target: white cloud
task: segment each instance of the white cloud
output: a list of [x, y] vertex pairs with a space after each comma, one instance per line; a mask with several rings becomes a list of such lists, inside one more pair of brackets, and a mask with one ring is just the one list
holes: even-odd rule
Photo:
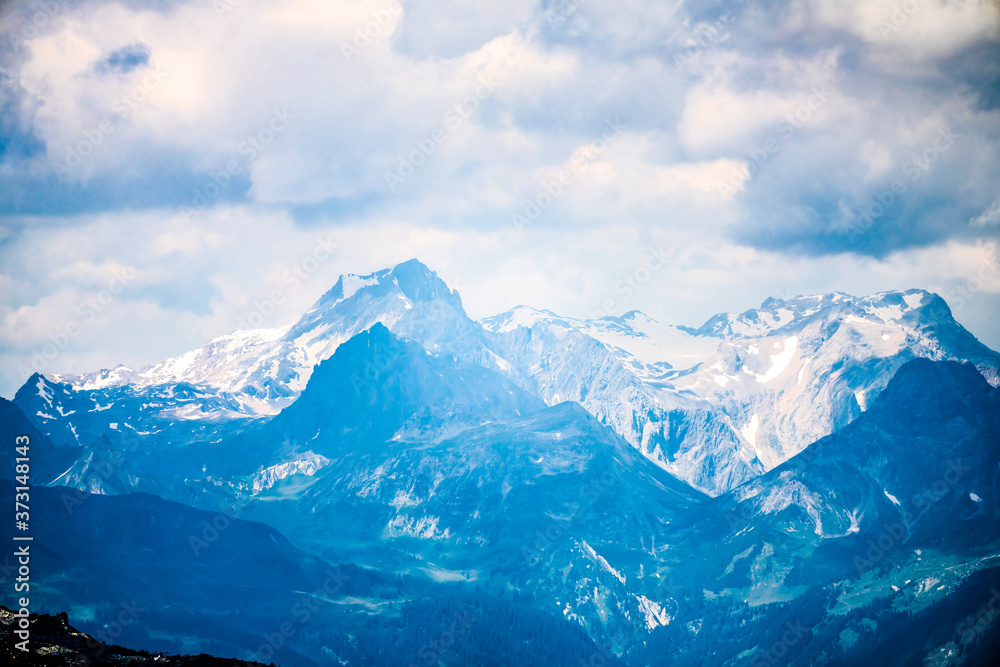
[[481, 45], [526, 26], [538, 8], [538, 0], [513, 0], [502, 3], [485, 3], [472, 0], [406, 0], [405, 5], [405, 16], [395, 43], [401, 52], [420, 58], [453, 58], [479, 49]]
[[813, 0], [808, 3], [820, 19], [833, 26], [849, 31], [862, 38], [896, 64], [908, 61], [918, 63], [949, 56], [976, 40], [997, 37], [999, 13], [996, 3], [983, 0], [904, 0], [897, 2], [884, 2], [880, 0], [867, 0], [847, 3], [836, 0]]
[[[748, 309], [770, 295], [837, 290], [864, 293], [893, 288], [955, 289], [980, 260], [975, 242], [997, 237], [995, 185], [1000, 173], [1000, 116], [988, 89], [978, 88], [976, 63], [957, 66], [969, 47], [996, 48], [996, 3], [923, 1], [900, 29], [882, 37], [878, 24], [893, 3], [795, 0], [781, 17], [757, 3], [734, 3], [725, 22], [710, 7], [629, 1], [471, 3], [410, 0], [398, 12], [389, 0], [291, 0], [280, 3], [242, 3], [220, 19], [212, 3], [178, 3], [160, 12], [135, 3], [93, 2], [71, 5], [9, 62], [21, 89], [19, 120], [44, 147], [38, 155], [0, 160], [6, 214], [0, 221], [0, 363], [6, 372], [0, 391], [11, 392], [13, 370], [108, 283], [115, 269], [135, 272], [129, 287], [52, 364], [54, 370], [81, 371], [122, 362], [139, 365], [177, 353], [233, 328], [313, 246], [318, 235], [334, 233], [342, 248], [280, 306], [273, 322], [292, 320], [344, 272], [366, 273], [416, 256], [461, 288], [470, 313], [484, 317], [523, 302], [576, 316], [595, 311], [653, 247], [670, 249], [671, 259], [642, 290], [615, 302], [615, 309], [639, 308], [665, 321], [698, 325], [715, 311]], [[870, 202], [941, 129], [951, 126], [960, 138], [910, 192], [871, 232], [883, 245], [843, 249], [828, 236], [840, 213]], [[50, 168], [109, 119], [115, 124], [62, 181], [46, 185]], [[130, 43], [148, 47], [151, 63], [126, 72], [96, 71], [95, 62]], [[962, 313], [984, 322], [1000, 308], [995, 278], [989, 279]], [[239, 169], [206, 210], [186, 218], [180, 208], [206, 193], [232, 160]], [[154, 204], [136, 204], [107, 183], [140, 183], [159, 194]], [[533, 204], [540, 210], [519, 234], [510, 219]], [[114, 110], [123, 95], [141, 97], [124, 120]], [[568, 168], [574, 178], [554, 196], [546, 189]], [[385, 175], [401, 171], [404, 162], [413, 170], [391, 189]], [[787, 233], [795, 245], [753, 242]], [[754, 158], [769, 139], [775, 147], [759, 165]], [[676, 65], [690, 44], [698, 44], [697, 57]], [[68, 212], [22, 217], [12, 211], [60, 210]], [[624, 128], [609, 139], [600, 136], [615, 121]], [[276, 111], [288, 116], [284, 127], [272, 126]]]
[[1000, 225], [1000, 198], [998, 198], [985, 210], [981, 214], [970, 220], [970, 225], [974, 227], [995, 227]]

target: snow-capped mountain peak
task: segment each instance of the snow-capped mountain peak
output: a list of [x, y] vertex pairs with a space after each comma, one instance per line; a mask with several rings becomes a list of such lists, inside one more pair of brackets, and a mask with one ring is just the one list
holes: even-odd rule
[[651, 458], [700, 490], [715, 494], [780, 463], [811, 442], [838, 429], [861, 414], [902, 364], [915, 357], [971, 361], [990, 382], [997, 385], [1000, 356], [982, 345], [953, 319], [947, 305], [935, 294], [915, 289], [857, 297], [843, 293], [766, 299], [759, 308], [736, 314], [718, 314], [697, 329], [665, 325], [637, 311], [595, 320], [565, 319], [544, 311], [522, 307], [483, 321], [484, 327], [498, 336], [497, 350], [531, 380], [546, 401], [577, 400]]
[[912, 289], [904, 291], [891, 291], [860, 297], [838, 292], [781, 299], [772, 297], [765, 299], [759, 308], [751, 309], [739, 314], [721, 313], [712, 317], [697, 329], [681, 327], [693, 334], [729, 338], [755, 338], [786, 330], [794, 330], [809, 320], [818, 317], [834, 318], [841, 317], [872, 318], [882, 323], [899, 321], [907, 316], [918, 312], [922, 315], [930, 315], [932, 310], [935, 318], [950, 314], [942, 299], [924, 290]]
[[397, 292], [411, 302], [442, 300], [464, 313], [458, 292], [452, 289], [433, 271], [415, 258], [392, 267], [365, 275], [345, 274], [308, 310], [299, 323], [310, 320], [309, 316], [326, 312], [343, 302], [350, 300], [360, 294], [385, 294]]
[[638, 311], [591, 320], [562, 317], [548, 310], [519, 306], [478, 323], [467, 318], [458, 293], [418, 260], [412, 260], [366, 275], [344, 274], [303, 316], [284, 327], [238, 331], [215, 338], [204, 346], [137, 371], [122, 366], [84, 375], [50, 377], [56, 383], [42, 397], [34, 387], [24, 389], [25, 413], [53, 423], [70, 414], [62, 441], [94, 441], [83, 428], [88, 414], [98, 435], [120, 420], [132, 431], [158, 433], [164, 419], [203, 422], [274, 414], [294, 402], [306, 386], [316, 365], [329, 358], [342, 343], [377, 324], [435, 354], [446, 354], [502, 374], [551, 405], [574, 400], [665, 469], [711, 495], [722, 492], [781, 463], [813, 441], [846, 425], [867, 409], [901, 365], [915, 357], [969, 361], [995, 386], [1000, 382], [1000, 356], [985, 347], [955, 321], [942, 298], [922, 290], [891, 291], [859, 297], [841, 293], [766, 299], [760, 307], [737, 314], [716, 314], [698, 329], [664, 324]]
[[448, 347], [446, 338], [460, 337], [468, 348], [478, 326], [466, 317], [459, 294], [422, 263], [415, 259], [366, 275], [345, 274], [296, 321], [281, 327], [240, 330], [216, 337], [203, 346], [136, 371], [123, 366], [87, 374], [52, 376], [55, 381], [71, 386], [75, 390], [94, 390], [128, 386], [156, 390], [157, 398], [171, 404], [172, 386], [183, 382], [197, 387], [200, 392], [222, 398], [217, 418], [274, 414], [291, 402], [305, 386], [315, 365], [332, 355], [339, 345], [379, 321], [403, 337], [418, 340], [429, 349], [457, 351]]
[[514, 331], [519, 327], [531, 328], [536, 322], [544, 320], [560, 320], [564, 319], [551, 311], [543, 309], [538, 309], [524, 305], [519, 305], [498, 315], [481, 320], [481, 324], [488, 330], [499, 333]]

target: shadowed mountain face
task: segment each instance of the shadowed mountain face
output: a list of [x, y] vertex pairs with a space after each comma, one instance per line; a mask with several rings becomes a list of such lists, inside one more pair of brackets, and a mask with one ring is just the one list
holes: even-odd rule
[[78, 450], [76, 462], [55, 482], [99, 493], [149, 492], [207, 507], [220, 507], [240, 503], [247, 493], [292, 473], [315, 470], [341, 454], [379, 447], [393, 437], [422, 441], [439, 440], [466, 429], [497, 420], [510, 419], [545, 408], [545, 404], [495, 372], [442, 355], [432, 355], [417, 344], [398, 339], [379, 323], [341, 346], [335, 355], [318, 366], [299, 400], [268, 422], [242, 423], [233, 435], [224, 436], [233, 429], [217, 431], [214, 439], [147, 441], [131, 431], [100, 436], [92, 445]]
[[884, 529], [886, 523], [905, 526], [901, 542], [977, 533], [980, 539], [1000, 527], [1000, 391], [989, 385], [973, 367], [952, 362], [933, 362], [921, 359], [904, 365], [869, 410], [845, 429], [816, 443], [778, 468], [732, 492], [729, 497], [732, 509], [743, 515], [787, 516], [792, 525], [780, 524], [783, 530], [814, 534], [819, 537], [855, 534]]
[[1000, 605], [1000, 514], [998, 510], [1000, 458], [1000, 394], [971, 365], [916, 360], [904, 365], [869, 409], [847, 428], [814, 444], [785, 464], [721, 497], [709, 500], [678, 517], [658, 564], [677, 619], [695, 619], [697, 634], [675, 623], [654, 632], [634, 656], [633, 664], [901, 664], [991, 665], [1000, 639], [1000, 628], [988, 607]]
[[[410, 664], [434, 653], [447, 662], [468, 664], [488, 646], [502, 662], [537, 665], [577, 663], [602, 652], [580, 628], [522, 601], [486, 597], [482, 593], [346, 565], [334, 565], [300, 551], [272, 527], [231, 516], [201, 511], [145, 494], [99, 496], [60, 487], [33, 489], [33, 518], [31, 610], [39, 611], [67, 610], [75, 626], [101, 642], [157, 652], [211, 654], [289, 665], [364, 664], [381, 655], [388, 664]], [[43, 641], [62, 648], [54, 655], [100, 655], [101, 664], [142, 664], [134, 651], [97, 646], [84, 635], [71, 635], [65, 618], [43, 618], [34, 622], [33, 648]], [[542, 629], [552, 644], [535, 648], [530, 645], [531, 634]], [[234, 664], [228, 661], [200, 662], [173, 656], [168, 664]], [[0, 488], [0, 502], [13, 505], [13, 486]], [[8, 586], [0, 602], [14, 608], [18, 598]], [[9, 617], [3, 616], [4, 651], [9, 650]], [[440, 645], [450, 631], [452, 641]]]
[[[271, 461], [270, 470], [244, 471], [263, 483], [233, 484], [233, 491], [249, 517], [279, 526], [297, 543], [328, 557], [395, 569], [440, 579], [481, 579], [488, 588], [529, 590], [554, 608], [559, 600], [575, 599], [576, 591], [598, 585], [605, 601], [644, 627], [646, 602], [600, 554], [617, 553], [628, 564], [626, 574], [639, 571], [649, 559], [643, 548], [669, 525], [673, 513], [699, 502], [704, 497], [656, 466], [576, 404], [568, 402], [549, 408], [493, 372], [434, 356], [376, 326], [349, 341], [315, 371], [300, 399], [259, 431], [219, 445], [219, 451], [255, 452], [250, 461]], [[303, 474], [294, 466], [312, 455], [322, 460]], [[580, 611], [599, 618], [595, 601], [583, 601]], [[606, 629], [599, 620], [592, 629], [602, 638]]]
[[[32, 489], [31, 610], [69, 613], [75, 625], [106, 643], [118, 643], [154, 651], [191, 652], [244, 657], [247, 649], [258, 645], [260, 636], [281, 621], [303, 597], [342, 598], [379, 582], [378, 575], [338, 568], [297, 550], [273, 528], [220, 514], [201, 511], [145, 494], [110, 496], [94, 495], [63, 487]], [[13, 486], [4, 485], [0, 492], [0, 502], [13, 505]], [[276, 653], [285, 660], [303, 657], [287, 647]], [[4, 594], [3, 603], [12, 608], [18, 600], [12, 591]]]
[[[659, 468], [573, 402], [549, 408], [496, 373], [427, 352], [414, 343], [399, 340], [379, 324], [346, 343], [316, 369], [299, 400], [261, 428], [218, 443], [191, 446], [164, 453], [162, 465], [149, 452], [133, 457], [127, 450], [111, 464], [112, 475], [96, 476], [88, 472], [111, 457], [110, 447], [101, 439], [65, 478], [86, 477], [94, 490], [121, 493], [133, 479], [138, 487], [159, 483], [158, 491], [175, 500], [194, 502], [278, 526], [297, 543], [325, 557], [442, 580], [480, 580], [491, 590], [529, 590], [555, 612], [557, 603], [596, 585], [603, 599], [574, 603], [576, 617], [600, 617], [601, 609], [611, 604], [617, 610], [607, 624], [596, 619], [591, 631], [603, 639], [630, 625], [645, 626], [651, 603], [625, 582], [650, 560], [643, 550], [670, 523], [672, 514], [704, 498]], [[607, 554], [616, 555], [625, 575], [606, 564]]]
[[400, 340], [380, 323], [340, 346], [332, 358], [317, 367], [300, 399], [276, 417], [263, 431], [267, 434], [281, 434], [286, 438], [297, 435], [327, 443], [336, 443], [333, 449], [318, 452], [329, 456], [411, 433], [420, 439], [437, 438], [488, 422], [514, 418], [545, 408], [545, 404], [496, 373], [477, 366], [460, 364], [451, 357], [432, 356], [416, 343]]
[[13, 479], [16, 474], [16, 459], [22, 455], [14, 450], [25, 441], [18, 438], [26, 437], [29, 449], [31, 483], [37, 485], [50, 483], [77, 461], [80, 452], [77, 448], [56, 446], [40, 431], [34, 425], [13, 402], [0, 397], [0, 452], [5, 458], [0, 470], [0, 479]]
[[[817, 442], [785, 464], [721, 497], [709, 501], [678, 519], [674, 554], [664, 559], [675, 579], [700, 578], [715, 594], [736, 595], [757, 603], [798, 600], [813, 586], [836, 591], [833, 600], [850, 608], [866, 597], [853, 598], [844, 591], [862, 590], [896, 599], [899, 608], [933, 603], [960, 587], [965, 577], [983, 567], [1000, 564], [996, 557], [1000, 528], [1000, 394], [970, 365], [916, 360], [903, 366], [869, 410], [843, 430]], [[714, 546], [696, 563], [675, 556], [703, 550], [707, 543]]]
[[[648, 613], [662, 623], [662, 611], [643, 596], [642, 569], [656, 566], [647, 549], [666, 533], [675, 515], [705, 498], [657, 467], [574, 403], [566, 403], [513, 420], [492, 423], [435, 443], [391, 439], [380, 446], [339, 456], [309, 480], [288, 478], [257, 497], [247, 506], [246, 514], [266, 522], [282, 521], [284, 530], [307, 549], [330, 556], [446, 579], [476, 580], [488, 588], [530, 591], [543, 609], [555, 609], [587, 621], [593, 636], [610, 641], [626, 627], [628, 635], [648, 625]], [[615, 611], [602, 620], [601, 611], [609, 608]], [[599, 600], [586, 593], [598, 589]]]
[[402, 337], [419, 342], [428, 351], [446, 353], [495, 371], [503, 364], [485, 345], [481, 327], [465, 314], [459, 297], [436, 274], [415, 259], [366, 276], [346, 275], [295, 322], [277, 328], [241, 330], [216, 338], [200, 348], [137, 371], [123, 366], [79, 375], [32, 376], [14, 399], [57, 444], [89, 444], [116, 423], [114, 430], [133, 430], [152, 442], [170, 438], [211, 440], [222, 424], [258, 416], [272, 416], [292, 403], [307, 383], [314, 367], [354, 336], [380, 322]]
[[[284, 464], [308, 453], [329, 459], [350, 453], [360, 453], [383, 448], [390, 439], [433, 441], [488, 422], [513, 418], [545, 408], [545, 404], [496, 373], [473, 365], [463, 364], [452, 357], [432, 355], [415, 343], [401, 340], [379, 323], [342, 345], [331, 358], [318, 365], [301, 397], [263, 427], [203, 448], [191, 462], [216, 476], [248, 475], [266, 467]], [[234, 458], [228, 453], [239, 450], [244, 456]]]

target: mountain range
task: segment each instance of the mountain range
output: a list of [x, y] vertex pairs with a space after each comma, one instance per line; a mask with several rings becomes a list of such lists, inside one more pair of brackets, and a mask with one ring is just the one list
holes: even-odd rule
[[13, 400], [58, 445], [89, 445], [101, 435], [135, 435], [149, 442], [216, 438], [290, 406], [307, 384], [314, 367], [347, 340], [377, 323], [433, 353], [448, 355], [506, 376], [510, 381], [551, 405], [567, 400], [575, 401], [662, 467], [706, 494], [717, 495], [780, 464], [815, 440], [855, 420], [904, 362], [917, 357], [972, 362], [995, 387], [1000, 381], [1000, 355], [981, 344], [953, 318], [947, 304], [938, 296], [915, 289], [860, 298], [839, 294], [765, 301], [759, 309], [715, 316], [698, 329], [661, 324], [637, 311], [598, 320], [576, 320], [521, 306], [478, 323], [466, 315], [457, 292], [416, 259], [366, 276], [345, 275], [298, 320], [281, 328], [235, 332], [215, 339], [201, 348], [136, 371], [122, 366], [81, 375], [32, 376]]
[[[997, 636], [994, 620], [958, 627], [988, 603], [1000, 574], [1000, 357], [960, 326], [941, 297], [918, 289], [861, 297], [839, 294], [766, 300], [757, 310], [714, 316], [698, 328], [662, 324], [639, 312], [585, 321], [523, 306], [478, 322], [467, 317], [458, 294], [425, 265], [413, 260], [366, 276], [344, 276], [298, 320], [282, 328], [234, 332], [178, 357], [137, 370], [121, 367], [80, 375], [34, 375], [0, 410], [5, 449], [16, 434], [30, 433], [38, 462], [33, 468], [43, 576], [37, 598], [53, 612], [68, 610], [76, 625], [101, 622], [131, 595], [151, 610], [127, 637], [137, 646], [259, 660], [259, 644], [307, 591], [319, 591], [326, 572], [344, 568], [357, 590], [306, 595], [318, 608], [271, 652], [279, 664], [469, 664], [491, 655], [500, 664], [749, 664], [837, 664], [895, 652], [883, 664], [987, 664]], [[483, 620], [446, 650], [427, 648], [443, 618], [464, 612]]]

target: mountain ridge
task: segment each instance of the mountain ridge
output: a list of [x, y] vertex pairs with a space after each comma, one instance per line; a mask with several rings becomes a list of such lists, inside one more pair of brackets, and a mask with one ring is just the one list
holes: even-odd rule
[[585, 321], [523, 306], [477, 322], [466, 316], [460, 295], [418, 260], [414, 259], [361, 277], [346, 273], [299, 319], [281, 328], [236, 332], [214, 339], [205, 346], [137, 372], [121, 367], [78, 376], [32, 377], [14, 399], [33, 423], [59, 444], [89, 445], [100, 436], [125, 427], [148, 438], [216, 441], [247, 427], [251, 419], [269, 419], [297, 400], [317, 364], [333, 355], [338, 347], [376, 323], [436, 354], [445, 354], [505, 375], [512, 383], [550, 404], [575, 400], [661, 467], [702, 491], [716, 496], [778, 465], [815, 440], [857, 419], [902, 364], [915, 357], [972, 361], [992, 385], [1000, 384], [1000, 355], [981, 344], [955, 320], [943, 299], [931, 293], [914, 289], [857, 297], [842, 293], [765, 300], [757, 310], [711, 316], [699, 329], [662, 324], [639, 311]]

